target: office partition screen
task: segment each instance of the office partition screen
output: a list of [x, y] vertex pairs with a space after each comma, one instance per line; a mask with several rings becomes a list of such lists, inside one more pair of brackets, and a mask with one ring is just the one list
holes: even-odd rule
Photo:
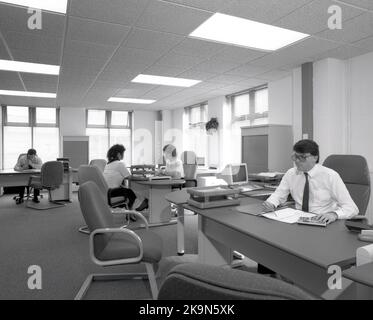
[[249, 173], [253, 173], [266, 172], [268, 171], [268, 135], [255, 135], [251, 136], [242, 136], [242, 162], [247, 164], [247, 169]]

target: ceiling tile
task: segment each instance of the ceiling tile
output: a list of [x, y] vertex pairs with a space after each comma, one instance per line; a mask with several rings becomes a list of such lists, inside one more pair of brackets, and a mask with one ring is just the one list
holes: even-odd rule
[[149, 66], [154, 64], [162, 55], [162, 53], [149, 50], [138, 49], [125, 47], [121, 47], [115, 53], [111, 60], [112, 63], [118, 63], [126, 65], [142, 65], [144, 69]]
[[35, 50], [25, 50], [17, 49], [19, 50], [12, 49], [11, 52], [13, 57], [15, 61], [19, 61], [35, 63], [47, 64], [56, 65], [60, 65], [61, 58], [61, 54], [59, 52], [58, 54]]
[[353, 43], [354, 46], [369, 50], [369, 51], [373, 51], [373, 37], [368, 37]]
[[321, 32], [316, 35], [320, 37], [331, 40], [346, 43], [352, 43], [373, 35], [373, 12], [367, 12], [348, 21], [344, 23], [342, 29], [338, 30], [328, 30]]
[[226, 46], [226, 48], [220, 52], [213, 56], [215, 58], [223, 60], [232, 61], [239, 63], [245, 63], [263, 56], [267, 54], [266, 52], [259, 51], [246, 48], [237, 47], [233, 46]]
[[127, 36], [130, 30], [130, 27], [96, 21], [89, 20], [72, 17], [69, 20], [69, 24], [67, 36], [68, 40], [84, 41], [107, 45], [111, 45], [115, 46], [119, 45], [122, 40]]
[[356, 6], [357, 6], [363, 9], [369, 10], [373, 10], [373, 2], [370, 0], [343, 0], [343, 2]]
[[[309, 34], [315, 34], [323, 30], [328, 29], [328, 21], [331, 15], [328, 12], [328, 8], [332, 5], [336, 4], [333, 0], [315, 0], [309, 4], [295, 11], [279, 20], [274, 23], [274, 25], [285, 28]], [[349, 6], [345, 6], [341, 4], [338, 4], [342, 9], [342, 17], [343, 23], [352, 18], [362, 14], [363, 11]]]
[[369, 50], [355, 47], [353, 46], [348, 45], [344, 45], [342, 46], [337, 48], [326, 52], [322, 54], [314, 56], [314, 61], [321, 60], [327, 58], [333, 58], [337, 59], [344, 60], [355, 57], [356, 56], [362, 55], [369, 52]]
[[209, 58], [221, 51], [227, 47], [225, 45], [207, 41], [197, 39], [189, 38], [184, 38], [186, 39], [172, 50], [175, 53], [185, 55], [195, 56], [205, 58]]
[[4, 35], [7, 44], [11, 51], [14, 49], [18, 50], [22, 50], [39, 51], [51, 53], [56, 55], [60, 55], [62, 44], [62, 38], [46, 37], [39, 36], [35, 34], [31, 34], [16, 32], [6, 32]]
[[140, 97], [148, 92], [153, 89], [157, 87], [156, 85], [145, 84], [129, 83], [123, 88], [119, 90], [116, 94], [117, 98], [118, 97], [139, 98]]
[[22, 73], [21, 75], [26, 87], [28, 91], [57, 93], [57, 91], [58, 77], [56, 76], [45, 75], [33, 74]]
[[74, 16], [107, 22], [121, 24], [130, 26], [133, 25], [148, 3], [148, 0], [76, 0], [72, 0], [71, 5], [70, 14]]
[[43, 11], [42, 16], [42, 29], [30, 29], [28, 25], [28, 21], [32, 15], [27, 12], [27, 8], [3, 4], [0, 4], [0, 30], [3, 32], [7, 32], [12, 31], [22, 33], [26, 33], [42, 37], [49, 37], [62, 38], [66, 19], [66, 16]]
[[193, 31], [208, 18], [212, 15], [208, 13], [198, 10], [184, 7], [169, 3], [158, 1], [151, 1], [149, 6], [145, 10], [137, 22], [136, 26], [148, 29], [184, 35], [188, 35]]
[[0, 71], [0, 90], [15, 90], [22, 91], [25, 89], [24, 88], [21, 81], [19, 76], [17, 72]]
[[271, 68], [272, 67], [264, 66], [257, 66], [249, 64], [245, 64], [233, 69], [226, 72], [226, 75], [240, 76], [249, 78], [258, 75], [256, 74], [261, 74], [270, 70]]
[[182, 55], [174, 53], [169, 53], [165, 55], [154, 65], [161, 66], [179, 67], [184, 68], [190, 68], [197, 65], [203, 61], [204, 61], [204, 58], [199, 57]]
[[208, 80], [216, 83], [225, 84], [233, 84], [231, 83], [242, 81], [247, 79], [244, 77], [236, 76], [227, 74], [223, 74]]
[[209, 11], [216, 12], [220, 11], [226, 7], [234, 3], [234, 0], [202, 0], [204, 1], [198, 0], [168, 0], [168, 2], [172, 2], [187, 6], [193, 7], [194, 8], [198, 8]]
[[73, 55], [65, 54], [63, 58], [62, 69], [62, 70], [65, 68], [70, 69], [74, 69], [82, 73], [82, 74], [93, 75], [91, 74], [96, 74], [102, 69], [105, 64], [106, 61], [102, 59], [96, 59], [84, 57]]
[[198, 80], [205, 81], [213, 78], [219, 75], [217, 74], [219, 73], [205, 72], [197, 70], [194, 68], [191, 69], [186, 71], [180, 74], [179, 76], [183, 78]]
[[313, 0], [264, 0], [266, 1], [258, 0], [249, 1], [245, 0], [236, 0], [230, 5], [221, 11], [221, 13], [232, 15], [239, 17], [253, 20], [261, 22], [268, 23], [272, 22], [286, 15], [312, 1]]
[[143, 72], [146, 74], [155, 75], [169, 77], [174, 77], [178, 76], [182, 73], [188, 69], [189, 68], [181, 67], [173, 67], [157, 65], [155, 65], [148, 68]]
[[127, 40], [126, 41], [125, 46], [128, 47], [140, 49], [149, 50], [160, 52], [166, 52], [168, 51], [182, 41], [184, 37], [168, 33], [140, 29], [135, 27], [131, 32]]
[[107, 60], [114, 52], [117, 46], [112, 46], [83, 41], [69, 40], [65, 44], [64, 53], [66, 54], [80, 56], [90, 58], [102, 59]]
[[6, 60], [10, 59], [10, 57], [6, 48], [2, 40], [0, 38], [0, 59], [4, 59]]
[[289, 72], [278, 70], [272, 70], [270, 71], [256, 76], [256, 78], [271, 81], [273, 81], [284, 78], [291, 75], [291, 73]]
[[217, 73], [219, 74], [227, 72], [227, 71], [238, 67], [241, 64], [235, 62], [218, 59], [214, 57], [204, 62], [193, 68], [195, 70], [205, 72]]
[[56, 106], [56, 99], [37, 98], [29, 97], [18, 97], [6, 96], [2, 96], [2, 103], [6, 105], [23, 106], [31, 105], [43, 107], [52, 107]]

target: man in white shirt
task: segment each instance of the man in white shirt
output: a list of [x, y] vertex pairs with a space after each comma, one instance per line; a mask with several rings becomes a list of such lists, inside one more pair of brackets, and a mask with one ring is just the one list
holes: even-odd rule
[[288, 170], [277, 189], [263, 204], [265, 211], [274, 211], [276, 207], [283, 203], [288, 199], [289, 192], [293, 198], [297, 209], [317, 214], [315, 220], [328, 223], [334, 222], [338, 219], [348, 219], [358, 214], [358, 209], [351, 197], [344, 183], [338, 173], [331, 169], [323, 166], [319, 164], [319, 148], [316, 142], [309, 140], [301, 140], [294, 145], [292, 159], [295, 163], [295, 167]]
[[174, 179], [179, 179], [183, 177], [184, 177], [183, 164], [181, 160], [177, 158], [177, 154], [176, 147], [170, 144], [169, 144], [165, 146], [164, 145], [163, 151], [166, 162], [166, 167], [164, 172], [162, 172], [166, 175], [170, 176]]
[[[33, 169], [38, 169], [40, 170], [42, 166], [42, 161], [37, 155], [37, 153], [35, 149], [29, 149], [27, 153], [28, 154], [22, 154], [20, 155], [16, 164], [14, 168], [15, 171], [21, 171]], [[19, 186], [19, 196], [16, 200], [16, 204], [20, 204], [23, 203], [24, 193], [26, 187], [25, 186], [21, 186], [20, 188]], [[41, 202], [38, 199], [40, 192], [38, 189], [34, 189], [34, 196], [32, 200], [33, 202], [37, 203]]]

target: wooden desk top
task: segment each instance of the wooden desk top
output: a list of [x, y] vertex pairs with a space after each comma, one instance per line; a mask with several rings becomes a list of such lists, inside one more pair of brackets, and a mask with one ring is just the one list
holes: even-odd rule
[[190, 194], [188, 193], [187, 192], [187, 188], [184, 189], [168, 193], [165, 197], [166, 200], [177, 205], [186, 204], [189, 198], [190, 198]]
[[185, 180], [181, 179], [173, 179], [169, 180], [153, 180], [149, 181], [145, 180], [131, 180], [131, 182], [132, 182], [144, 185], [148, 185], [153, 186], [151, 185], [158, 186], [166, 186], [171, 185], [169, 186], [176, 185], [181, 185], [185, 184]]
[[40, 169], [31, 169], [20, 171], [16, 171], [12, 169], [8, 169], [6, 170], [0, 170], [0, 175], [7, 175], [24, 174], [40, 174]]
[[343, 276], [349, 279], [367, 286], [373, 287], [373, 263], [369, 263], [358, 267], [354, 267], [343, 272]]
[[[235, 207], [216, 208], [203, 210], [189, 205], [183, 205], [187, 209], [193, 211], [208, 219], [224, 225], [241, 233], [252, 237], [318, 265], [323, 268], [328, 268], [329, 265], [338, 264], [343, 268], [355, 263], [356, 249], [364, 244], [364, 242], [359, 241], [356, 234], [349, 232], [346, 228], [343, 220], [336, 221], [325, 228], [294, 224], [290, 224], [279, 222], [265, 218], [239, 212]], [[263, 202], [253, 198], [241, 198], [241, 205], [246, 205], [252, 203]]]

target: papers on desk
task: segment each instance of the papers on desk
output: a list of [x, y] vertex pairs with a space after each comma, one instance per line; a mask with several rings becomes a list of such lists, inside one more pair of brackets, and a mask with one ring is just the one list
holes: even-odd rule
[[278, 210], [274, 212], [266, 213], [262, 214], [262, 217], [263, 216], [270, 219], [282, 222], [292, 224], [297, 223], [300, 217], [311, 217], [315, 216], [315, 214], [309, 213], [294, 209], [290, 208], [286, 208], [284, 209]]
[[263, 177], [270, 178], [274, 178], [279, 175], [283, 175], [283, 173], [279, 172], [260, 172], [262, 173], [258, 173], [257, 175]]

